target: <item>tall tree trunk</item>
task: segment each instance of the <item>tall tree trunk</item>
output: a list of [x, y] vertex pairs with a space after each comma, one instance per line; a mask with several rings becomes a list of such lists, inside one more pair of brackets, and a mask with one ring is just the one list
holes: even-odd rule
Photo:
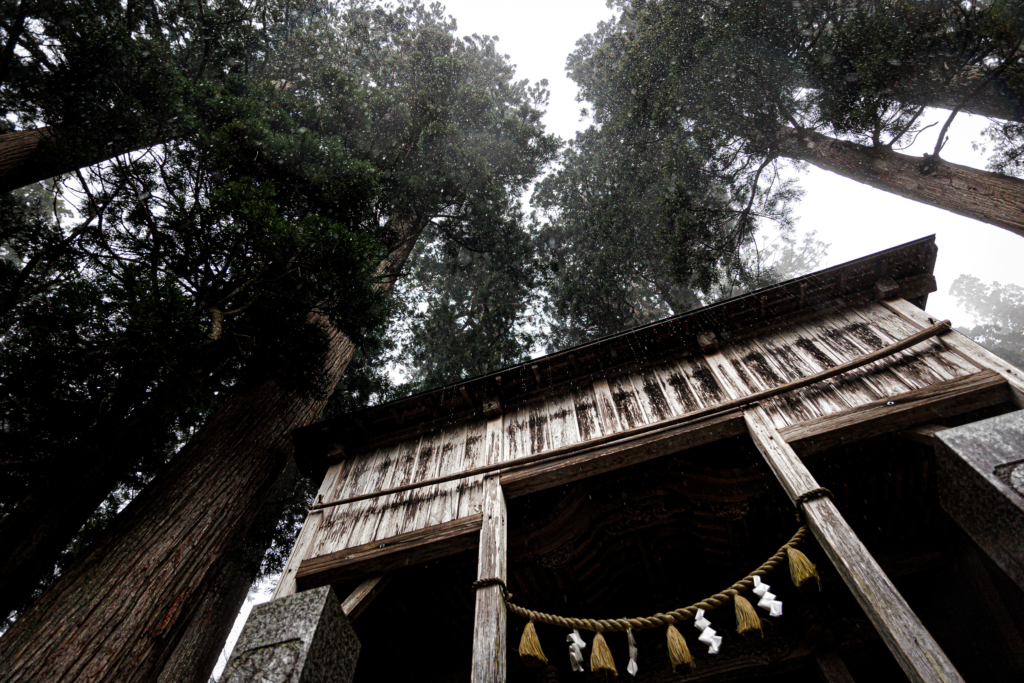
[[[264, 498], [285, 464], [291, 449], [290, 430], [313, 423], [328, 400], [293, 391], [286, 378], [261, 381], [230, 399], [135, 500], [118, 517], [109, 533], [77, 564], [57, 580], [0, 639], [0, 677], [5, 681], [47, 682], [80, 680], [153, 681], [170, 659], [206, 592], [213, 584], [228, 555], [246, 534]], [[326, 386], [333, 387], [339, 381], [356, 348], [353, 342], [338, 330], [327, 327], [331, 343], [322, 368]], [[418, 237], [420, 225], [409, 222], [401, 228], [397, 246], [379, 269], [388, 276], [384, 286], [389, 289]]]
[[238, 615], [259, 573], [275, 529], [285, 511], [290, 498], [295, 495], [296, 464], [292, 460], [274, 485], [265, 503], [239, 549], [230, 553], [209, 589], [202, 594], [189, 623], [170, 658], [160, 673], [157, 683], [209, 683], [218, 659]]
[[0, 193], [24, 187], [33, 183], [100, 163], [119, 155], [154, 145], [160, 142], [144, 144], [133, 138], [126, 138], [108, 145], [103, 140], [91, 141], [76, 140], [75, 144], [61, 145], [57, 134], [48, 126], [0, 135]]
[[891, 151], [839, 140], [815, 132], [786, 129], [781, 136], [779, 156], [805, 161], [818, 167], [882, 190], [1004, 228], [1024, 237], [1024, 180], [955, 164], [931, 157], [918, 158]]

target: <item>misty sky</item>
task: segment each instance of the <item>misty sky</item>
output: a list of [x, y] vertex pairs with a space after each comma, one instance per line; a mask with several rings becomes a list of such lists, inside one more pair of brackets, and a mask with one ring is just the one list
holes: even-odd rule
[[[799, 175], [806, 196], [795, 207], [799, 231], [817, 231], [819, 238], [831, 245], [823, 267], [840, 263], [934, 233], [940, 250], [935, 271], [939, 289], [929, 297], [928, 311], [962, 326], [970, 321], [966, 314], [958, 310], [948, 293], [951, 282], [961, 273], [973, 274], [983, 281], [1024, 284], [1024, 239], [1003, 229], [968, 219], [878, 190], [815, 168]], [[552, 97], [545, 122], [549, 130], [568, 140], [588, 124], [578, 116], [584, 104], [576, 101], [577, 88], [564, 72], [566, 58], [579, 38], [593, 30], [599, 22], [614, 16], [603, 0], [520, 0], [514, 3], [480, 2], [476, 0], [455, 0], [443, 3], [458, 22], [458, 35], [496, 35], [500, 51], [509, 55], [520, 77], [534, 81], [547, 78]], [[960, 114], [954, 122], [942, 158], [981, 169], [986, 167], [986, 156], [971, 149], [974, 142], [981, 142], [986, 119]], [[903, 153], [918, 155], [933, 149], [940, 124], [922, 134], [915, 145]], [[924, 122], [943, 121], [949, 113], [944, 110], [929, 110]]]

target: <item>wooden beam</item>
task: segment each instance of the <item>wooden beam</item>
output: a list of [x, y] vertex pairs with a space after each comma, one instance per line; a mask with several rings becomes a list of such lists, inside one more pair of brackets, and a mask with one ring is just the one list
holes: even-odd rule
[[[495, 585], [476, 590], [472, 670], [472, 683], [506, 683], [506, 611], [500, 587]], [[483, 524], [480, 536], [478, 570], [478, 579], [495, 577], [507, 581], [507, 516], [505, 499], [497, 476], [491, 476], [484, 480]]]
[[406, 566], [448, 556], [477, 547], [481, 526], [482, 514], [471, 516], [370, 543], [303, 560], [296, 574], [296, 583], [300, 591], [325, 585], [387, 572]]
[[804, 456], [822, 451], [835, 446], [910, 427], [923, 421], [950, 416], [1010, 401], [1011, 395], [1006, 379], [995, 371], [986, 369], [974, 374], [949, 380], [894, 396], [873, 401], [842, 411], [792, 425], [779, 430], [780, 435], [799, 453]]
[[[832, 500], [822, 497], [807, 502], [803, 507], [807, 524], [909, 679], [918, 682], [951, 683], [963, 680], [946, 656], [839, 512]], [[801, 495], [820, 486], [794, 451], [783, 439], [763, 409], [757, 407], [746, 410], [745, 416], [751, 436], [790, 499], [794, 501]]]
[[501, 476], [501, 485], [507, 499], [517, 497], [667, 455], [729, 437], [745, 433], [746, 428], [741, 411], [733, 411], [650, 433], [631, 440], [613, 442], [587, 451], [574, 457], [538, 463], [528, 468], [506, 473]]
[[827, 683], [855, 683], [844, 662], [836, 650], [831, 649], [816, 654], [815, 658], [823, 679]]
[[[992, 369], [1006, 378], [1011, 388], [1014, 403], [1019, 407], [1024, 408], [1024, 371], [1013, 366], [959, 332], [953, 330], [939, 337], [941, 343], [980, 368]], [[903, 299], [880, 302], [887, 308], [918, 327], [925, 328], [933, 324], [936, 319], [930, 316], [923, 310]]]
[[919, 424], [899, 432], [899, 436], [914, 442], [930, 447], [934, 447], [936, 434], [949, 428], [947, 426], [935, 424]]
[[342, 609], [351, 622], [355, 620], [366, 608], [386, 585], [390, 582], [391, 574], [381, 574], [365, 579], [342, 603]]

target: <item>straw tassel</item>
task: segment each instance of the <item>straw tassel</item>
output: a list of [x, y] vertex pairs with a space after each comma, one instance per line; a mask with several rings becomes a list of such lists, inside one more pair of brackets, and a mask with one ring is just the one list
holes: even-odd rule
[[669, 625], [667, 631], [668, 649], [672, 668], [675, 673], [679, 667], [683, 667], [685, 671], [692, 671], [695, 667], [695, 662], [693, 657], [690, 652], [684, 637], [674, 625]]
[[735, 594], [734, 598], [737, 628], [737, 632], [742, 635], [749, 636], [756, 634], [763, 636], [762, 627], [761, 622], [754, 608], [748, 600], [741, 595]]
[[540, 666], [547, 665], [548, 661], [541, 647], [533, 621], [529, 621], [522, 635], [519, 646], [519, 653], [521, 658], [527, 666], [535, 667]]
[[618, 675], [611, 652], [602, 634], [599, 631], [595, 636], [592, 646], [591, 663], [591, 669], [593, 673], [604, 673], [605, 675], [616, 676]]
[[802, 589], [810, 583], [811, 579], [814, 579], [819, 591], [821, 590], [820, 578], [815, 565], [809, 560], [805, 554], [793, 547], [787, 547], [787, 554], [789, 565], [791, 578], [795, 586]]

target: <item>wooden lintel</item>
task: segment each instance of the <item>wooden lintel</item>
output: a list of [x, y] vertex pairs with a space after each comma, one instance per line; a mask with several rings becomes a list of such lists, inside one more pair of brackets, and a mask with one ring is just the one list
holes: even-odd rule
[[613, 441], [604, 446], [590, 449], [576, 456], [552, 461], [542, 461], [533, 466], [504, 474], [501, 478], [501, 485], [506, 498], [517, 497], [667, 455], [729, 437], [744, 433], [746, 429], [741, 411], [732, 411], [662, 430], [624, 442]]
[[437, 559], [477, 548], [482, 520], [481, 513], [471, 516], [367, 544], [304, 560], [300, 564], [296, 576], [298, 588], [303, 590], [387, 572], [409, 565]]
[[342, 603], [342, 609], [350, 621], [354, 621], [369, 605], [391, 579], [391, 574], [381, 574], [364, 579]]
[[987, 369], [974, 374], [949, 380], [898, 395], [877, 400], [839, 412], [792, 425], [779, 430], [780, 435], [801, 455], [817, 453], [835, 446], [906, 428], [923, 422], [954, 415], [1010, 401], [1012, 397], [1006, 379], [994, 371]]

